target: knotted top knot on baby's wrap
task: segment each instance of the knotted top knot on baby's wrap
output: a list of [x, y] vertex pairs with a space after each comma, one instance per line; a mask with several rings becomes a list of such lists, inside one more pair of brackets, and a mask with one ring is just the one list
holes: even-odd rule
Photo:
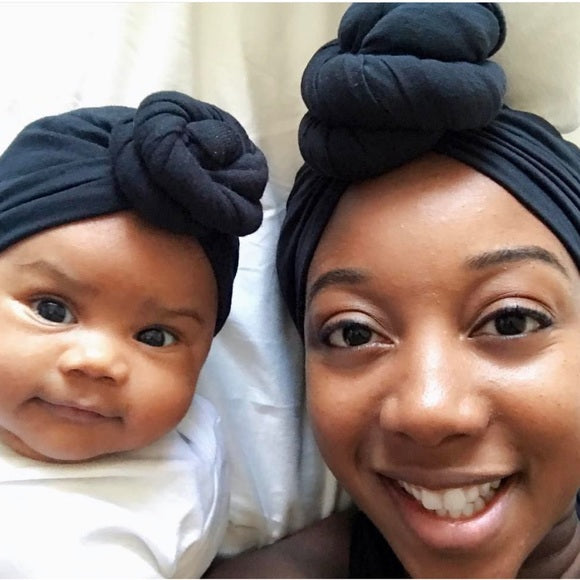
[[151, 94], [136, 108], [111, 106], [79, 109], [59, 115], [39, 119], [23, 129], [0, 158], [0, 250], [24, 238], [51, 227], [131, 208], [149, 223], [174, 233], [191, 235], [198, 239], [209, 259], [216, 277], [218, 292], [218, 311], [216, 332], [221, 328], [230, 310], [232, 287], [238, 261], [238, 236], [247, 235], [259, 227], [262, 217], [260, 201], [268, 176], [265, 158], [234, 117], [217, 107], [177, 92], [168, 91]]

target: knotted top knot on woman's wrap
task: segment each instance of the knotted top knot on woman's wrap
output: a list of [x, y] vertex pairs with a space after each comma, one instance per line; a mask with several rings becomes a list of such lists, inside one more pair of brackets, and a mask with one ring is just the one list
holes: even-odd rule
[[288, 202], [277, 250], [277, 269], [281, 292], [299, 332], [303, 332], [306, 284], [310, 263], [323, 232], [348, 184], [383, 174], [432, 150], [467, 164], [500, 184], [555, 234], [580, 268], [580, 149], [568, 142], [546, 121], [529, 113], [512, 110], [502, 104], [506, 84], [502, 68], [486, 59], [502, 46], [505, 35], [504, 19], [498, 5], [471, 3], [431, 3], [373, 4], [352, 4], [342, 19], [337, 40], [327, 43], [314, 55], [303, 74], [302, 91], [308, 110], [299, 129], [299, 145], [305, 161], [296, 178]]
[[490, 122], [500, 110], [506, 86], [504, 73], [498, 65], [487, 60], [502, 45], [505, 35], [503, 14], [492, 4], [461, 5], [461, 10], [448, 3], [352, 4], [341, 21], [338, 38], [319, 49], [308, 63], [302, 78], [302, 95], [309, 111], [300, 124], [299, 143], [304, 160], [321, 174], [338, 179], [359, 179], [378, 175], [427, 151], [439, 140], [445, 130], [460, 130], [479, 127]]

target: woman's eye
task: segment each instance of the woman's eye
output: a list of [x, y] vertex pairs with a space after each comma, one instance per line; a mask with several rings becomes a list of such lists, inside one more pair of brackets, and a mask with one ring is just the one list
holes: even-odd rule
[[476, 329], [475, 335], [484, 335], [515, 336], [529, 334], [550, 326], [553, 324], [552, 318], [543, 312], [523, 307], [512, 307], [503, 309], [494, 313], [485, 319]]
[[367, 326], [357, 322], [345, 321], [337, 324], [326, 332], [324, 338], [324, 342], [330, 346], [342, 348], [350, 348], [362, 346], [371, 342], [375, 337], [376, 333]]
[[67, 307], [65, 303], [57, 299], [51, 298], [44, 298], [35, 301], [32, 305], [32, 309], [42, 318], [51, 322], [61, 324], [68, 324], [74, 322], [75, 318], [71, 310]]
[[135, 336], [136, 340], [153, 347], [163, 347], [171, 345], [177, 342], [177, 338], [174, 334], [167, 330], [153, 327], [154, 328], [148, 328], [141, 331]]

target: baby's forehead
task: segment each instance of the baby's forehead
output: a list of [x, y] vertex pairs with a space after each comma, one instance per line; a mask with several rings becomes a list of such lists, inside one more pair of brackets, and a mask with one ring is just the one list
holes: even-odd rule
[[179, 272], [181, 280], [193, 287], [203, 276], [216, 282], [211, 265], [203, 248], [194, 236], [178, 235], [150, 225], [130, 210], [64, 224], [39, 232], [16, 243], [0, 253], [0, 262], [9, 262], [29, 270], [46, 271], [47, 264], [59, 263], [62, 269], [74, 268], [81, 273], [97, 267], [103, 271], [136, 272], [141, 269], [154, 273], [161, 279], [172, 271]]
[[268, 172], [265, 157], [234, 117], [216, 106], [175, 91], [162, 91], [148, 96], [135, 108], [110, 106], [80, 109], [36, 120], [23, 129], [0, 157], [0, 251], [48, 229], [131, 209], [153, 225], [178, 235], [186, 234], [199, 241], [217, 280], [219, 310], [216, 332], [222, 327], [230, 310], [233, 281], [237, 268], [239, 249], [238, 237], [252, 233], [259, 227], [262, 219], [261, 197], [265, 188]]
[[23, 303], [27, 303], [41, 295], [57, 296], [72, 308], [91, 316], [139, 323], [145, 320], [190, 322], [200, 325], [212, 334], [215, 327], [218, 303], [218, 286], [212, 266], [200, 244], [191, 236], [180, 236], [152, 227], [130, 212], [122, 212], [115, 214], [55, 227], [20, 241], [0, 254], [0, 287]]

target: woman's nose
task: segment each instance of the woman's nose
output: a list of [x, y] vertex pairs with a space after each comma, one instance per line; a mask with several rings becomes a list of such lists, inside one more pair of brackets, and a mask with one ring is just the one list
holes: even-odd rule
[[490, 421], [490, 412], [488, 404], [479, 387], [477, 365], [469, 355], [459, 339], [441, 339], [441, 335], [403, 346], [405, 353], [398, 353], [397, 372], [391, 377], [386, 379], [390, 384], [383, 402], [380, 415], [381, 427], [388, 432], [398, 434], [426, 447], [433, 447], [452, 439], [477, 436], [484, 432]]
[[127, 379], [129, 371], [128, 362], [120, 347], [118, 340], [106, 332], [78, 331], [71, 342], [62, 353], [58, 362], [58, 367], [63, 374], [84, 376], [94, 379], [106, 379], [115, 383], [121, 384]]

